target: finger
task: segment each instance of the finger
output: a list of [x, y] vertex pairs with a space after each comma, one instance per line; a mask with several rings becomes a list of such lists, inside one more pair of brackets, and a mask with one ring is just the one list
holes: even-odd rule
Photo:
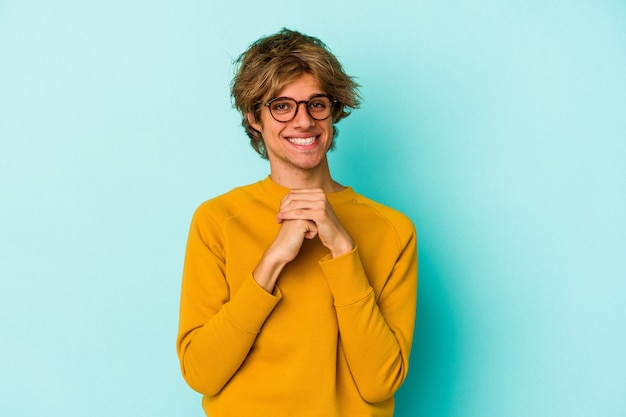
[[318, 229], [317, 225], [313, 222], [308, 222], [308, 230], [304, 233], [305, 238], [310, 239], [311, 239], [315, 238], [318, 234]]
[[309, 189], [291, 189], [289, 192], [289, 194], [298, 194], [317, 193], [322, 193], [323, 195], [324, 191], [320, 188], [313, 188]]
[[296, 200], [301, 201], [311, 201], [326, 200], [326, 196], [324, 192], [320, 189], [308, 189], [306, 190], [291, 190], [281, 201], [281, 206], [288, 204], [292, 201]]
[[314, 222], [306, 220], [285, 220], [281, 228], [281, 232], [283, 232], [287, 235], [291, 235], [295, 237], [295, 235], [300, 235], [300, 240], [303, 236], [308, 239], [312, 239], [318, 235], [318, 227]]
[[309, 207], [305, 206], [301, 208], [291, 208], [287, 210], [279, 212], [277, 215], [277, 220], [279, 223], [283, 220], [304, 220], [316, 222], [323, 219], [325, 216], [325, 211], [324, 207]]
[[284, 200], [281, 204], [279, 208], [279, 213], [284, 213], [293, 211], [312, 210], [327, 210], [328, 202], [322, 194], [322, 197], [314, 198], [292, 198]]

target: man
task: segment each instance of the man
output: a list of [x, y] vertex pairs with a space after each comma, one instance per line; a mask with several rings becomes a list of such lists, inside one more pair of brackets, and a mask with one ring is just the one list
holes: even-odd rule
[[345, 72], [334, 55], [317, 39], [287, 29], [259, 40], [240, 56], [232, 90], [235, 106], [242, 112], [242, 123], [255, 149], [270, 162], [270, 175], [260, 182], [235, 189], [202, 204], [193, 216], [185, 258], [177, 349], [184, 378], [192, 388], [203, 394], [203, 407], [207, 416], [385, 417], [393, 415], [393, 396], [406, 377], [415, 317], [417, 278], [416, 236], [412, 222], [400, 213], [366, 198], [332, 180], [326, 153], [332, 148], [336, 123], [358, 106], [357, 84]]

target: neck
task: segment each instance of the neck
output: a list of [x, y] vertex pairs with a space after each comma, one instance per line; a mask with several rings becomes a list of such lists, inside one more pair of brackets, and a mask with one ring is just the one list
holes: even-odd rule
[[340, 191], [345, 188], [332, 179], [328, 165], [324, 163], [314, 169], [307, 170], [294, 167], [287, 170], [283, 169], [279, 170], [272, 167], [270, 177], [274, 182], [284, 187], [291, 189], [312, 189], [317, 188], [321, 189], [325, 192], [335, 192]]

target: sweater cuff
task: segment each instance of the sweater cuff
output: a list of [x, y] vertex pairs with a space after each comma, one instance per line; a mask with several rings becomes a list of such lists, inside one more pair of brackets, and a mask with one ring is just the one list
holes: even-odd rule
[[268, 293], [258, 284], [250, 274], [233, 297], [230, 303], [224, 306], [229, 317], [237, 326], [250, 333], [259, 333], [262, 326], [265, 321], [283, 296], [277, 286], [273, 294]]
[[363, 268], [357, 248], [355, 247], [352, 251], [333, 259], [330, 254], [319, 261], [319, 264], [326, 278], [334, 299], [335, 306], [346, 306], [357, 302], [366, 297], [372, 290]]

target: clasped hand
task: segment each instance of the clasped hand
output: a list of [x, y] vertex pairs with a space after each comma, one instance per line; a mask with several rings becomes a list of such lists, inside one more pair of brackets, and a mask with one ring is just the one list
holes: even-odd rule
[[338, 219], [323, 190], [319, 189], [301, 189], [299, 190], [291, 190], [281, 201], [277, 218], [277, 222], [282, 225], [273, 245], [276, 249], [281, 251], [285, 262], [293, 260], [297, 255], [305, 238], [312, 239], [317, 236], [325, 247], [329, 249], [334, 258], [350, 251], [355, 247], [351, 237], [343, 227]]

